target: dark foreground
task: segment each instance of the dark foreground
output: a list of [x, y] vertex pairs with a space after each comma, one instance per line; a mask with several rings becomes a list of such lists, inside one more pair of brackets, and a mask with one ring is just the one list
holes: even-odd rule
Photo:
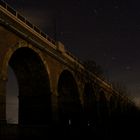
[[140, 113], [132, 113], [132, 114], [120, 116], [115, 116], [111, 118], [110, 118], [101, 124], [99, 124], [96, 126], [83, 127], [79, 128], [63, 127], [63, 128], [59, 126], [47, 127], [33, 127], [29, 126], [24, 127], [20, 127], [16, 125], [1, 125], [0, 128], [0, 140], [24, 140], [28, 138], [32, 138], [32, 139], [36, 138], [41, 140], [42, 139], [67, 139], [79, 139], [83, 138], [87, 140], [94, 139], [112, 140], [117, 139], [129, 139], [127, 138], [135, 139], [139, 139], [140, 131], [139, 129], [140, 125]]

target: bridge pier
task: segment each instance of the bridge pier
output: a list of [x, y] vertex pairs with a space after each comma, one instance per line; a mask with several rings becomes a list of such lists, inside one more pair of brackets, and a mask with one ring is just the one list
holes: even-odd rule
[[59, 115], [58, 110], [58, 97], [56, 93], [51, 93], [52, 109], [52, 119], [53, 125], [58, 125], [59, 123], [59, 118], [58, 113]]
[[6, 93], [5, 95], [6, 91], [6, 83], [7, 81], [6, 80], [1, 78], [0, 81], [0, 124], [5, 124], [6, 122]]

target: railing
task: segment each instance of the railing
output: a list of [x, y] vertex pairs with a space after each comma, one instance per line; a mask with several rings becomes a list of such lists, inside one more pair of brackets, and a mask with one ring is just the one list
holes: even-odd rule
[[[28, 26], [28, 27], [32, 29], [37, 33], [41, 35], [42, 37], [46, 39], [50, 42], [55, 45], [57, 44], [55, 40], [51, 38], [37, 27], [38, 26], [33, 25], [32, 23], [19, 13], [6, 3], [4, 1], [0, 0], [0, 5], [9, 12], [17, 18], [22, 22]], [[78, 62], [78, 63], [82, 65], [82, 62], [76, 57], [68, 51], [67, 50], [65, 51], [66, 55], [67, 55], [73, 59], [73, 60]]]
[[6, 3], [4, 1], [0, 0], [0, 5], [9, 12], [16, 17], [21, 21], [27, 25], [28, 27], [32, 28], [35, 32], [39, 33], [42, 37], [46, 39], [53, 44], [56, 45], [56, 41], [55, 40], [51, 38], [37, 27], [37, 26], [34, 25], [23, 16], [20, 14], [10, 6]]
[[[19, 13], [6, 3], [4, 1], [0, 0], [0, 5], [9, 12], [17, 18], [22, 22], [28, 26], [28, 27], [32, 29], [37, 33], [41, 35], [42, 37], [46, 39], [53, 44], [55, 45], [58, 43], [53, 39], [51, 38], [37, 27], [37, 26], [34, 25], [22, 15]], [[73, 61], [77, 61], [78, 63], [82, 64], [80, 60], [70, 53], [70, 52], [66, 50], [65, 52], [66, 54], [66, 58], [68, 55], [71, 59], [72, 60], [73, 58]]]

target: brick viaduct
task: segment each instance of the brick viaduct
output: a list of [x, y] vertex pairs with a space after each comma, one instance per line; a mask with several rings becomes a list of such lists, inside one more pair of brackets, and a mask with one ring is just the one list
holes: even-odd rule
[[78, 59], [65, 49], [63, 44], [61, 42], [57, 42], [52, 39], [43, 32], [20, 14], [4, 2], [0, 0], [0, 70], [0, 123], [6, 123], [6, 86], [8, 78], [8, 65], [12, 68], [17, 78], [19, 90], [18, 101], [19, 99], [19, 111], [18, 115], [19, 125], [49, 125], [53, 123], [57, 123], [63, 125], [69, 125], [78, 126], [84, 123], [87, 125], [91, 125], [96, 122], [102, 121], [111, 115], [115, 112], [119, 111], [119, 112], [127, 110], [127, 106], [132, 103], [127, 98], [122, 96], [118, 94], [118, 92], [113, 89], [112, 86], [94, 74], [88, 71], [84, 66]]

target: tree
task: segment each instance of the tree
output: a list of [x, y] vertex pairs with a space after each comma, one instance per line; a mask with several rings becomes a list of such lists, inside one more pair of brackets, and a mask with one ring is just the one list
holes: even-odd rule
[[112, 86], [114, 90], [115, 89], [120, 95], [128, 95], [128, 91], [126, 87], [123, 83], [119, 82], [112, 82]]
[[98, 66], [97, 63], [95, 61], [91, 60], [86, 60], [85, 62], [84, 60], [84, 65], [87, 70], [99, 76], [104, 77], [103, 75], [104, 73], [102, 68], [99, 64]]

